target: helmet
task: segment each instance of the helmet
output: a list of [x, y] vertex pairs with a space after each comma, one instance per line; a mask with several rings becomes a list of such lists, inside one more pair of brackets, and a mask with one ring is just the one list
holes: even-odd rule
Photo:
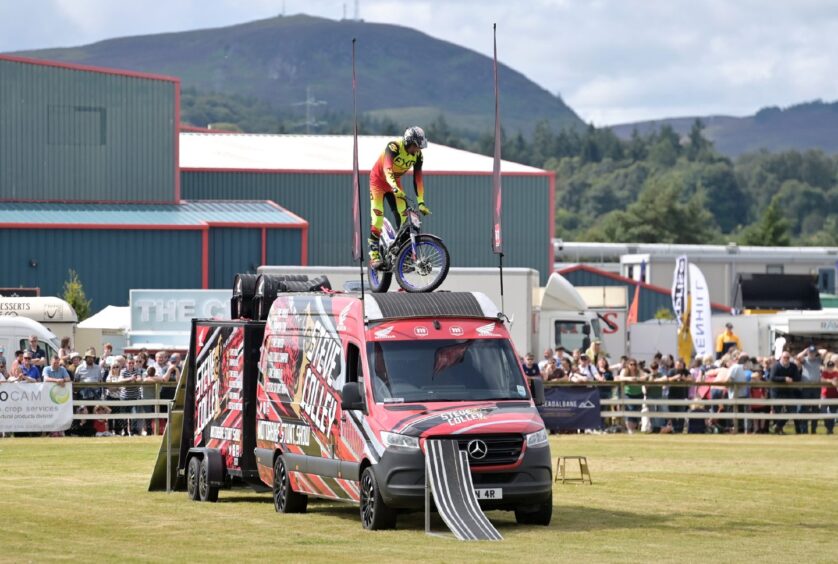
[[413, 126], [406, 129], [403, 137], [405, 145], [416, 144], [421, 149], [427, 148], [427, 141], [424, 130], [418, 126]]

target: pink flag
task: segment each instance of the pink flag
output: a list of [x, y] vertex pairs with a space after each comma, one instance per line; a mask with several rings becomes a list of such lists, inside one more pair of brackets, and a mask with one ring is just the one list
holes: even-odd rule
[[501, 155], [501, 132], [499, 108], [498, 70], [497, 59], [496, 34], [496, 24], [493, 25], [494, 61], [493, 60], [495, 104], [495, 138], [493, 172], [493, 195], [492, 199], [493, 207], [492, 246], [494, 254], [503, 254], [501, 216], [502, 218], [502, 192], [500, 167]]

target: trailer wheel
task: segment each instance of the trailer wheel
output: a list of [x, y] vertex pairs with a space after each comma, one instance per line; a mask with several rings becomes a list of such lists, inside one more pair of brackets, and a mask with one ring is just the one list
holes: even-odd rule
[[533, 510], [515, 509], [515, 516], [518, 524], [523, 524], [549, 526], [552, 515], [552, 491], [549, 497], [543, 503], [539, 505]]
[[363, 527], [368, 530], [382, 530], [395, 528], [397, 519], [397, 514], [395, 510], [387, 506], [382, 499], [378, 485], [371, 467], [367, 467], [364, 471], [361, 477], [360, 508], [360, 515]]
[[214, 502], [218, 501], [219, 487], [209, 485], [209, 457], [205, 455], [200, 464], [200, 470], [198, 484], [199, 500], [206, 502]]
[[305, 512], [307, 506], [308, 496], [293, 491], [283, 458], [280, 454], [276, 459], [274, 463], [274, 472], [273, 495], [275, 510], [280, 513], [301, 513]]
[[191, 500], [196, 501], [199, 499], [199, 489], [198, 484], [201, 471], [201, 460], [197, 457], [191, 457], [187, 469], [187, 495]]

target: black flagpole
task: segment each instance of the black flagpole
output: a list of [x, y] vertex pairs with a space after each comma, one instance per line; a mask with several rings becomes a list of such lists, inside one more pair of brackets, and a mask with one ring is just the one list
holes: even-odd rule
[[362, 220], [360, 211], [361, 191], [359, 177], [358, 150], [357, 100], [356, 89], [355, 50], [356, 38], [352, 38], [352, 80], [353, 102], [353, 186], [354, 190], [353, 203], [353, 219], [355, 224], [353, 236], [353, 258], [358, 261], [359, 265], [361, 288], [361, 299], [363, 305], [364, 303], [364, 283], [363, 254], [361, 248]]

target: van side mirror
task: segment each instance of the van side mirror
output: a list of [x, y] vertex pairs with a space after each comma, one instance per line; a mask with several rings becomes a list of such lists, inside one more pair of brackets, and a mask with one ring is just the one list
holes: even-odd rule
[[537, 377], [530, 380], [530, 387], [533, 399], [536, 407], [543, 406], [545, 402], [544, 381], [540, 378]]
[[350, 410], [365, 410], [365, 404], [361, 393], [361, 389], [358, 382], [348, 382], [343, 387], [341, 395], [341, 409], [345, 411]]

